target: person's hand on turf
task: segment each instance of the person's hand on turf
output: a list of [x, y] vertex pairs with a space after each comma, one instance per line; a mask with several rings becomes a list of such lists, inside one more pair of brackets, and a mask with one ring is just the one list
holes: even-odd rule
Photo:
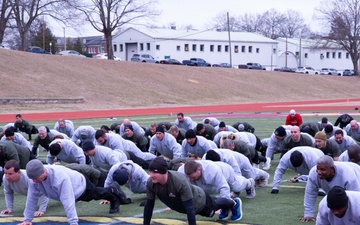
[[41, 211], [36, 211], [34, 214], [35, 217], [38, 217], [43, 215], [45, 213]]
[[314, 217], [303, 217], [299, 218], [300, 221], [303, 222], [316, 221]]
[[18, 224], [16, 225], [32, 225], [32, 222], [23, 222]]
[[5, 209], [7, 210], [3, 210], [2, 209], [1, 214], [11, 214], [13, 211], [9, 209]]
[[277, 189], [272, 189], [271, 192], [271, 194], [278, 194], [279, 192], [279, 190]]
[[110, 204], [110, 201], [106, 200], [104, 200], [99, 203], [99, 204], [103, 205], [108, 204]]

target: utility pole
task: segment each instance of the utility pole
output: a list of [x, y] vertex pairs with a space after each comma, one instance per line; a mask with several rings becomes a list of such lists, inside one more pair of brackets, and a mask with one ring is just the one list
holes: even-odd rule
[[229, 12], [227, 12], [227, 24], [228, 30], [229, 46], [229, 51], [230, 63], [231, 68], [232, 66], [232, 58], [231, 43], [231, 38], [230, 31], [229, 16]]
[[43, 17], [42, 23], [42, 27], [43, 41], [43, 49], [45, 49], [45, 28], [44, 15]]
[[64, 33], [64, 49], [66, 52], [66, 40], [65, 31], [65, 27], [63, 27]]

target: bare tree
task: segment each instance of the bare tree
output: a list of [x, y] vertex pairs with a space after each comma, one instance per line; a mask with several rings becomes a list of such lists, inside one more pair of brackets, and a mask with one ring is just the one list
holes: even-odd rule
[[[222, 13], [218, 13], [212, 20], [212, 21], [211, 25], [207, 25], [208, 29], [214, 29], [222, 31], [227, 31], [228, 29], [228, 25], [227, 12], [220, 12]], [[237, 18], [232, 15], [229, 15], [229, 27], [230, 31], [239, 31], [239, 25], [240, 27], [239, 21]]]
[[146, 23], [145, 22], [146, 19], [151, 19], [159, 13], [153, 7], [156, 1], [152, 0], [94, 0], [80, 1], [80, 0], [75, 3], [71, 5], [84, 14], [86, 18], [90, 23], [94, 29], [104, 34], [106, 42], [106, 47], [108, 55], [108, 59], [113, 59], [112, 38], [112, 32], [116, 29], [128, 24], [134, 24], [140, 22]]
[[10, 0], [1, 0], [0, 17], [0, 44], [1, 42], [2, 44], [5, 33], [5, 29], [8, 27], [7, 25], [12, 12], [12, 9], [10, 4]]
[[304, 37], [308, 37], [311, 32], [309, 26], [306, 25], [303, 17], [298, 11], [292, 10], [287, 10], [286, 14], [285, 15], [285, 19], [282, 23], [280, 27], [280, 32], [281, 36], [291, 38], [297, 37], [301, 38]]
[[333, 0], [331, 1], [326, 1], [322, 2], [321, 7], [317, 10], [322, 14], [319, 18], [326, 22], [329, 33], [322, 36], [322, 40], [325, 40], [327, 45], [334, 43], [338, 44], [343, 49], [348, 52], [351, 58], [353, 64], [355, 76], [359, 74], [358, 61], [359, 63], [360, 33], [360, 0]]
[[250, 32], [257, 33], [261, 33], [260, 31], [263, 29], [263, 25], [264, 23], [262, 15], [258, 14], [249, 14], [247, 13], [239, 17], [240, 23], [240, 31]]
[[269, 38], [274, 39], [278, 38], [280, 36], [280, 32], [282, 24], [285, 22], [286, 18], [287, 17], [283, 14], [279, 12], [274, 9], [269, 10], [271, 11], [267, 11], [262, 15], [263, 23], [264, 21], [262, 29], [261, 28], [260, 33]]

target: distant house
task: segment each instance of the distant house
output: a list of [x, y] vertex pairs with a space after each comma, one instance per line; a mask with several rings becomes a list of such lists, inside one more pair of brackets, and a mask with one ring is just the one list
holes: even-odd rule
[[299, 66], [310, 66], [318, 70], [322, 68], [334, 68], [338, 70], [350, 69], [353, 68], [352, 62], [349, 54], [345, 50], [341, 50], [340, 46], [333, 44], [325, 48], [316, 47], [317, 41], [309, 39], [281, 38], [277, 38], [278, 43], [277, 62], [279, 67], [288, 65], [288, 67], [295, 68]]
[[[80, 37], [80, 41], [82, 44], [82, 48], [83, 52], [93, 55], [93, 56], [97, 54], [106, 52], [106, 44], [105, 39], [101, 36], [89, 36], [87, 37]], [[61, 51], [65, 49], [64, 42], [64, 38], [62, 37], [57, 37], [56, 40], [57, 38], [56, 48], [57, 52]], [[74, 38], [73, 37], [69, 37], [65, 39], [67, 40], [71, 40], [72, 44], [75, 44], [78, 39], [78, 37]]]
[[268, 67], [275, 65], [277, 42], [273, 40], [258, 34], [245, 32], [230, 32], [231, 46], [229, 43], [229, 36], [228, 32], [188, 30], [164, 29], [141, 29], [129, 28], [113, 37], [113, 45], [114, 55], [123, 59], [129, 61], [133, 54], [138, 53], [144, 53], [152, 55], [156, 59], [174, 58], [180, 61], [194, 57], [202, 58], [211, 63], [230, 62], [230, 51], [233, 65], [244, 64], [248, 62], [256, 62]]

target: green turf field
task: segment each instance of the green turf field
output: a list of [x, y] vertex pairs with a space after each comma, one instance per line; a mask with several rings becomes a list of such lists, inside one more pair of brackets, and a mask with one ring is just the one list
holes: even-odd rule
[[[285, 181], [296, 174], [289, 170], [283, 177], [284, 181], [280, 187], [280, 191], [278, 195], [270, 194], [274, 171], [279, 160], [279, 154], [276, 154], [271, 164], [269, 186], [265, 188], [256, 188], [256, 197], [253, 199], [246, 199], [244, 193], [241, 198], [243, 202], [243, 211], [244, 215], [241, 221], [236, 222], [242, 224], [286, 225], [291, 224], [303, 224], [297, 219], [303, 215], [303, 209], [304, 183], [289, 183]], [[77, 203], [77, 210], [79, 218], [96, 217], [102, 217], [97, 222], [102, 223], [110, 222], [108, 218], [124, 217], [141, 218], [143, 213], [143, 208], [138, 205], [146, 199], [145, 194], [132, 194], [124, 187], [125, 191], [134, 202], [133, 204], [121, 206], [120, 213], [115, 215], [108, 214], [109, 205], [99, 205], [100, 201], [84, 202]], [[286, 115], [284, 111], [284, 114], [253, 114], [253, 116], [247, 116], [228, 114], [205, 114], [201, 115], [191, 114], [184, 115], [192, 117], [194, 121], [199, 122], [207, 116], [212, 116], [224, 121], [228, 126], [238, 121], [245, 121], [250, 123], [256, 128], [255, 134], [261, 138], [269, 137], [277, 126], [284, 124]], [[186, 215], [169, 210], [160, 201], [156, 201], [153, 218], [156, 219], [177, 219], [182, 221], [186, 221]], [[135, 117], [127, 117], [137, 122], [142, 126], [147, 127], [152, 123], [165, 121], [174, 122], [177, 115], [159, 115], [157, 116]], [[125, 118], [118, 117], [116, 121], [110, 121], [104, 118], [81, 120], [73, 120], [75, 128], [81, 125], [92, 125], [96, 130], [103, 124], [110, 126], [112, 123], [121, 121]], [[325, 114], [330, 122], [334, 123], [338, 115], [329, 115], [337, 112], [308, 112], [309, 115], [303, 115], [303, 121], [320, 121]], [[66, 217], [62, 205], [56, 201], [50, 200], [45, 216], [56, 217]], [[15, 200], [14, 217], [21, 220], [26, 198], [20, 195], [15, 195]], [[52, 129], [56, 121], [50, 121], [32, 122], [35, 126], [45, 125]], [[4, 198], [3, 189], [1, 186], [0, 191], [0, 210], [5, 209], [5, 203]], [[206, 221], [204, 224], [214, 221], [218, 217], [209, 218], [197, 216], [197, 220]], [[40, 151], [39, 160], [45, 160], [46, 153]], [[176, 222], [165, 222], [162, 224], [180, 224]], [[360, 117], [357, 114], [352, 116], [359, 121]], [[318, 197], [319, 202], [322, 197]], [[2, 223], [3, 217], [0, 221]]]

